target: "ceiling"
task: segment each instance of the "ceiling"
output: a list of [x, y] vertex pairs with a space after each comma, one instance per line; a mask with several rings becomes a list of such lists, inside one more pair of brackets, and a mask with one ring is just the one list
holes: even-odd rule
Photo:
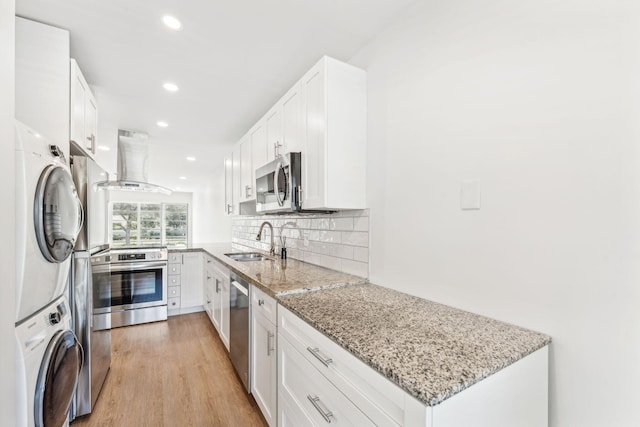
[[[99, 110], [98, 144], [111, 146], [111, 151], [102, 155], [110, 172], [115, 172], [116, 129], [120, 128], [146, 132], [150, 135], [150, 178], [153, 183], [195, 192], [215, 167], [222, 167], [221, 157], [279, 98], [309, 68], [324, 54], [346, 61], [387, 26], [414, 0], [195, 0], [188, 1], [98, 0], [16, 0], [16, 13], [20, 16], [69, 30], [71, 35], [71, 57], [76, 59], [97, 99]], [[184, 27], [179, 31], [170, 30], [161, 22], [164, 15], [176, 16]], [[171, 94], [162, 88], [164, 82], [174, 82], [180, 89]], [[161, 129], [155, 124], [163, 120], [170, 125]], [[189, 154], [198, 159], [191, 163], [184, 158]]]

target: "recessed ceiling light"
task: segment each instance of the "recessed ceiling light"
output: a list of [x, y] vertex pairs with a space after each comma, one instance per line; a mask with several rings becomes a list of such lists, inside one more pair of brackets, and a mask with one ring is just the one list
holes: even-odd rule
[[99, 145], [97, 148], [100, 150], [105, 151], [110, 151], [110, 147], [103, 145]]
[[163, 88], [168, 91], [170, 92], [174, 92], [178, 91], [178, 87], [176, 84], [169, 82], [167, 82], [163, 84]]
[[180, 176], [179, 179], [181, 180], [185, 180], [188, 179], [184, 176]]
[[163, 121], [158, 121], [157, 124], [157, 126], [164, 128], [168, 127], [168, 123]]
[[182, 28], [182, 24], [181, 23], [178, 19], [174, 17], [169, 15], [165, 15], [162, 19], [165, 25], [170, 28], [177, 31], [181, 29]]
[[194, 161], [197, 159], [193, 156], [188, 156], [187, 155], [186, 160], [190, 161]]

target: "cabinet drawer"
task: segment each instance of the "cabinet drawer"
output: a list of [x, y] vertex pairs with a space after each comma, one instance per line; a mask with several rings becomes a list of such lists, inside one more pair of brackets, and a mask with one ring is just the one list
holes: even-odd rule
[[284, 339], [279, 339], [279, 377], [278, 394], [282, 412], [280, 419], [296, 419], [304, 425], [324, 425], [328, 423], [339, 426], [373, 426], [374, 424], [344, 395], [315, 368], [285, 337]]
[[168, 298], [168, 309], [175, 309], [180, 308], [180, 298], [179, 296], [177, 297], [172, 297]]
[[181, 253], [169, 253], [168, 256], [168, 263], [171, 264], [182, 264], [182, 259], [183, 254]]
[[181, 284], [181, 277], [182, 276], [173, 274], [168, 276], [168, 286], [171, 287], [180, 286]]
[[181, 273], [181, 264], [169, 264], [168, 269], [168, 274], [171, 275], [180, 275]]
[[257, 287], [252, 285], [252, 292], [251, 301], [252, 311], [262, 313], [271, 323], [276, 324], [277, 320], [276, 315], [276, 303], [275, 299], [271, 297]]
[[404, 417], [405, 395], [404, 391], [328, 338], [285, 308], [280, 306], [277, 312], [279, 336], [281, 333], [304, 357], [312, 365], [343, 393], [378, 426], [395, 426], [402, 425]]
[[168, 298], [177, 297], [181, 296], [180, 295], [180, 286], [169, 286], [168, 289]]

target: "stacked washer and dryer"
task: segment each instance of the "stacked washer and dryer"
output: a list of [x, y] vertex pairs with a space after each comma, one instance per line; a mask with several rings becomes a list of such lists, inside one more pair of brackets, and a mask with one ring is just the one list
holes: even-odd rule
[[15, 159], [16, 163], [16, 253], [17, 261], [15, 331], [16, 345], [17, 399], [17, 426], [49, 426], [58, 427], [68, 425], [68, 415], [83, 362], [83, 350], [73, 331], [71, 310], [65, 293], [75, 242], [84, 220], [83, 210], [72, 178], [67, 160], [61, 150], [29, 127], [16, 121]]

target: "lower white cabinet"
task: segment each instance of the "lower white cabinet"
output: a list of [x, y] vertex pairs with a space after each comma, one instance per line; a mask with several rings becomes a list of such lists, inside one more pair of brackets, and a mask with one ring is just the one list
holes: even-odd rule
[[252, 288], [251, 311], [251, 392], [256, 402], [260, 408], [268, 424], [272, 427], [276, 425], [277, 413], [277, 341], [275, 318], [270, 318], [269, 310], [271, 306], [275, 317], [276, 301], [254, 286]]
[[168, 269], [168, 314], [173, 315], [190, 313], [203, 310], [203, 254], [199, 251], [195, 252], [191, 251], [181, 252], [173, 251], [169, 254]]
[[228, 351], [229, 349], [230, 313], [230, 270], [207, 255], [205, 258], [205, 289], [207, 289], [207, 299], [205, 302], [208, 306], [207, 310], [214, 326], [218, 332], [221, 339]]

